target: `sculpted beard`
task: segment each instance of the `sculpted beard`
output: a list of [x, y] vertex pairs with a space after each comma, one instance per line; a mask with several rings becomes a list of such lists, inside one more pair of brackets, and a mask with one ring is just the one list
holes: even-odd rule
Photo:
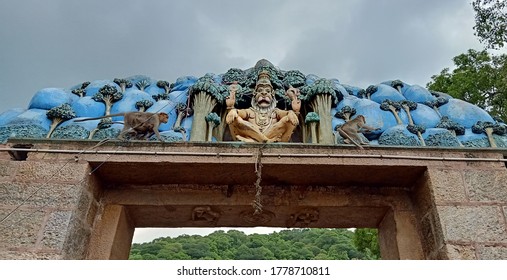
[[254, 109], [262, 113], [266, 113], [274, 110], [276, 106], [276, 102], [273, 98], [272, 94], [267, 95], [257, 94], [255, 98], [252, 98], [251, 104], [253, 109]]

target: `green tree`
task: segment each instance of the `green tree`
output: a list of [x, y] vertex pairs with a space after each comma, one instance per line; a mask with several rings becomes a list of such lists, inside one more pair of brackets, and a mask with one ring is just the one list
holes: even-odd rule
[[238, 249], [235, 255], [235, 259], [238, 260], [274, 260], [275, 258], [273, 253], [268, 249], [264, 247], [249, 248], [244, 244], [238, 248]]
[[485, 42], [488, 48], [498, 49], [504, 46], [504, 45], [507, 40], [507, 1], [503, 0], [473, 0], [472, 5], [475, 12], [475, 21], [476, 25], [474, 26], [475, 34], [483, 44]]
[[133, 254], [131, 253], [129, 257], [129, 260], [143, 260], [143, 256], [139, 254]]
[[355, 229], [353, 237], [353, 243], [357, 249], [357, 250], [361, 252], [365, 255], [367, 259], [380, 259], [380, 250], [378, 242], [378, 229], [371, 229], [365, 228], [363, 229]]
[[268, 242], [265, 246], [269, 248], [274, 254], [276, 259], [282, 260], [285, 259], [290, 259], [291, 252], [290, 254], [291, 243], [286, 241], [287, 240], [282, 239], [279, 233], [274, 233], [274, 235], [270, 237]]
[[247, 237], [244, 232], [243, 232], [236, 230], [231, 230], [227, 231], [227, 233], [231, 238], [232, 239], [231, 246], [235, 246], [235, 247], [239, 246], [245, 242], [246, 242], [247, 238]]
[[323, 252], [319, 253], [316, 257], [315, 255], [315, 260], [333, 260], [333, 258], [332, 257], [327, 255], [327, 253]]
[[146, 243], [142, 245], [145, 245], [140, 247], [140, 252], [142, 255], [149, 254], [156, 256], [158, 253], [164, 246], [161, 242], [153, 241], [150, 243]]
[[290, 252], [290, 256], [292, 256], [288, 259], [309, 260], [314, 259], [315, 256], [312, 251], [307, 248], [307, 245], [301, 242], [296, 242], [291, 247]]
[[176, 242], [174, 243], [169, 243], [159, 250], [156, 256], [157, 256], [158, 259], [169, 260], [175, 260], [173, 259], [182, 260], [189, 260], [192, 258], [184, 252], [183, 247], [181, 243]]
[[432, 81], [427, 84], [428, 89], [435, 91], [445, 92], [456, 98], [462, 99], [478, 106], [488, 111], [491, 115], [505, 120], [507, 116], [507, 55], [496, 55], [489, 54], [486, 50], [478, 51], [470, 49], [467, 53], [461, 54], [452, 59], [456, 67], [452, 72], [447, 68], [443, 69], [440, 74], [431, 76]]
[[249, 240], [246, 245], [250, 248], [255, 248], [262, 247], [266, 244], [267, 240], [266, 235], [258, 234], [253, 234], [249, 236]]
[[349, 258], [348, 250], [352, 250], [351, 246], [347, 246], [350, 244], [337, 244], [330, 246], [328, 251], [328, 255], [331, 259], [338, 260], [348, 260], [352, 258]]
[[[201, 259], [228, 260], [232, 259], [243, 260], [262, 260], [285, 259], [289, 260], [346, 259], [375, 259], [364, 253], [354, 244], [353, 240], [355, 233], [345, 229], [292, 229], [268, 234], [257, 234], [247, 235], [240, 231], [232, 230], [227, 232], [217, 231], [207, 236], [189, 235], [184, 235], [174, 238], [167, 237], [159, 238], [147, 243], [139, 244], [133, 244], [129, 259], [170, 259], [174, 260]], [[376, 232], [371, 233], [376, 236]]]
[[338, 236], [337, 232], [333, 231], [326, 231], [318, 237], [315, 241], [315, 244], [319, 247], [327, 251], [329, 248], [340, 241], [340, 237]]
[[158, 259], [155, 255], [148, 253], [144, 254], [142, 256], [143, 261], [144, 260], [156, 260]]
[[185, 243], [183, 245], [184, 252], [188, 255], [193, 259], [202, 259], [210, 256], [211, 254], [210, 246], [204, 241], [198, 240], [200, 241], [197, 241]]

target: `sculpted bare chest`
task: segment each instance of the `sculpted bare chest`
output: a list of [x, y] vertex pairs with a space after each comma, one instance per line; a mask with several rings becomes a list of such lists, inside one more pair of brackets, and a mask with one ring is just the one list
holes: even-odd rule
[[273, 124], [277, 122], [276, 112], [273, 110], [274, 111], [263, 112], [255, 110], [251, 110], [248, 115], [248, 121], [253, 124], [254, 124], [258, 127], [261, 132], [266, 130], [267, 129]]

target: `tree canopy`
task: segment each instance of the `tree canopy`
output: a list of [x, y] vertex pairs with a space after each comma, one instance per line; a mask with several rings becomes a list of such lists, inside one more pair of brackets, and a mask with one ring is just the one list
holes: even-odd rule
[[432, 81], [427, 84], [428, 89], [447, 93], [454, 97], [458, 98], [476, 105], [486, 110], [493, 116], [505, 120], [507, 119], [507, 54], [493, 55], [484, 50], [478, 51], [470, 49], [467, 53], [461, 54], [453, 58], [455, 69], [451, 71], [449, 68], [444, 68], [440, 73], [431, 77]]
[[359, 229], [352, 231], [345, 229], [293, 229], [267, 234], [255, 234], [247, 235], [241, 231], [231, 230], [226, 232], [219, 230], [206, 236], [192, 235], [184, 235], [173, 238], [169, 237], [158, 238], [150, 242], [132, 245], [129, 259], [136, 260], [152, 260], [156, 259], [175, 260], [275, 260], [313, 260], [322, 259], [337, 260], [360, 259], [380, 259], [380, 251], [378, 245], [376, 229]]
[[472, 5], [475, 12], [475, 21], [476, 25], [474, 26], [475, 34], [483, 44], [485, 42], [488, 48], [498, 49], [504, 46], [504, 45], [507, 40], [507, 1], [503, 0], [473, 0]]

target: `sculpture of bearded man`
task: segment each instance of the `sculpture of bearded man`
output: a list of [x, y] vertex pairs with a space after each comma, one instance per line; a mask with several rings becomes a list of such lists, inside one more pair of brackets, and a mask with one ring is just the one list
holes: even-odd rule
[[251, 102], [251, 107], [247, 109], [234, 109], [235, 99], [235, 94], [231, 94], [225, 102], [229, 111], [226, 117], [226, 122], [229, 126], [232, 135], [234, 139], [246, 142], [288, 142], [290, 139], [294, 130], [299, 123], [298, 118], [301, 102], [297, 97], [299, 93], [298, 89], [291, 87], [286, 91], [286, 95], [291, 99], [292, 110], [283, 110], [276, 108], [276, 103], [275, 96], [268, 72], [263, 70], [259, 75]]

